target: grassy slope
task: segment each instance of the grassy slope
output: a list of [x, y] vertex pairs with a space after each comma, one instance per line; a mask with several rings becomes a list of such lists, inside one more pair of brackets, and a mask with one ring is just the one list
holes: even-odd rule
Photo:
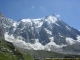
[[[32, 51], [34, 50], [26, 50], [20, 49], [22, 50], [18, 49], [23, 53], [24, 51], [25, 54], [29, 54], [31, 55], [30, 56], [34, 56], [30, 58], [32, 59], [29, 58], [29, 60], [35, 60], [32, 58], [35, 57], [40, 60], [45, 60], [47, 58], [60, 58], [69, 57], [67, 58], [71, 57], [78, 58], [80, 59], [80, 55], [74, 55], [68, 54], [64, 54], [53, 52], [40, 50]], [[28, 56], [29, 56], [29, 55], [26, 55]], [[25, 53], [25, 52], [26, 52], [27, 53]], [[25, 57], [26, 57], [26, 56], [25, 55]]]
[[[1, 40], [0, 43], [0, 60], [15, 60], [22, 59], [24, 58], [20, 56], [22, 56], [20, 53], [20, 52], [17, 51], [13, 45], [13, 44], [4, 40]], [[21, 57], [21, 58], [20, 59], [20, 57]]]
[[25, 60], [34, 60], [34, 58], [30, 55], [32, 54], [27, 53], [29, 54], [23, 54], [22, 52], [24, 59]]
[[78, 55], [70, 55], [66, 54], [68, 55], [64, 54], [61, 54], [53, 52], [46, 51], [40, 50], [35, 51], [31, 50], [31, 51], [18, 48], [15, 48], [12, 43], [8, 42], [4, 40], [0, 40], [0, 60], [17, 60], [21, 59], [22, 60], [34, 60], [34, 58], [32, 57], [37, 56], [35, 57], [41, 60], [46, 60], [44, 59], [49, 57], [58, 58], [64, 58], [66, 56], [73, 56], [77, 58], [80, 58], [80, 56]]
[[37, 50], [39, 51], [34, 51], [36, 52], [36, 56], [40, 58], [42, 60], [44, 60], [46, 58], [65, 58], [63, 57], [71, 58], [69, 57], [79, 58], [80, 60], [80, 55], [76, 55], [66, 54], [57, 53], [48, 51]]
[[13, 44], [4, 40], [0, 40], [0, 60], [20, 60], [18, 59], [25, 60], [33, 60], [33, 56], [32, 58], [31, 54], [27, 53], [28, 54], [24, 53], [20, 53], [13, 45]]

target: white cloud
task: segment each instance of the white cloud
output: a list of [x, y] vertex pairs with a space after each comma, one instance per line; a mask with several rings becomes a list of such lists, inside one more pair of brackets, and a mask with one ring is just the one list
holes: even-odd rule
[[35, 8], [33, 5], [32, 8]]
[[42, 10], [46, 10], [46, 8], [42, 7], [39, 8]]
[[56, 17], [60, 17], [60, 14], [57, 14]]

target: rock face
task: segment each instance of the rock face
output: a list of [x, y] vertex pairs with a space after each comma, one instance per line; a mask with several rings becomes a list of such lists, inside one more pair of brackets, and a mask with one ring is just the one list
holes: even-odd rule
[[[11, 19], [9, 19], [5, 17], [3, 17], [0, 13], [0, 26], [3, 27], [4, 30], [2, 30], [6, 33], [3, 33], [5, 37], [6, 40], [12, 42], [16, 45], [22, 48], [31, 49], [38, 50], [42, 50], [42, 49], [50, 51], [62, 51], [63, 49], [63, 47], [68, 47], [66, 46], [76, 44], [80, 42], [80, 31], [79, 31], [76, 29], [72, 27], [71, 27], [67, 24], [59, 19], [55, 16], [54, 15], [48, 16], [42, 18], [34, 19], [22, 19], [18, 21], [18, 22]], [[73, 53], [75, 51], [74, 49]]]

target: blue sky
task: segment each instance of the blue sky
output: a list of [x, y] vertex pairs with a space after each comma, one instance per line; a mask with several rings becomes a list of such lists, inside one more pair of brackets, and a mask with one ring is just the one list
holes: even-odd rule
[[1, 12], [8, 18], [15, 19], [13, 20], [18, 20], [24, 18], [39, 18], [51, 15], [51, 14], [55, 14], [56, 15], [62, 20], [68, 24], [72, 27], [76, 28], [76, 29], [80, 30], [80, 0], [0, 0], [0, 12]]

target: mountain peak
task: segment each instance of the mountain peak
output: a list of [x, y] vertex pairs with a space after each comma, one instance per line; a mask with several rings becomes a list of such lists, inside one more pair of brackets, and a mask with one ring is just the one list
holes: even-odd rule
[[5, 17], [1, 12], [0, 13], [0, 17]]
[[[4, 37], [7, 41], [12, 42], [13, 42], [13, 44], [21, 48], [27, 49], [42, 50], [46, 50], [50, 51], [59, 52], [66, 53], [72, 51], [71, 52], [71, 53], [75, 52], [77, 52], [75, 53], [80, 52], [80, 48], [77, 48], [80, 46], [80, 31], [78, 31], [78, 30], [71, 27], [70, 26], [59, 19], [53, 14], [52, 15], [40, 18], [34, 19], [26, 18], [28, 19], [21, 19], [21, 20], [17, 22], [15, 21], [10, 20], [12, 19], [4, 18], [4, 16], [0, 11], [0, 26], [3, 27], [5, 27], [0, 31], [3, 31]], [[1, 32], [1, 36], [3, 36], [2, 34]], [[70, 50], [68, 51], [66, 52], [66, 50]], [[74, 47], [77, 46], [78, 46], [78, 47]]]
[[46, 22], [47, 21], [50, 23], [56, 23], [54, 22], [58, 21], [57, 17], [54, 16], [56, 15], [49, 15], [51, 16], [46, 16], [45, 20], [46, 18]]

